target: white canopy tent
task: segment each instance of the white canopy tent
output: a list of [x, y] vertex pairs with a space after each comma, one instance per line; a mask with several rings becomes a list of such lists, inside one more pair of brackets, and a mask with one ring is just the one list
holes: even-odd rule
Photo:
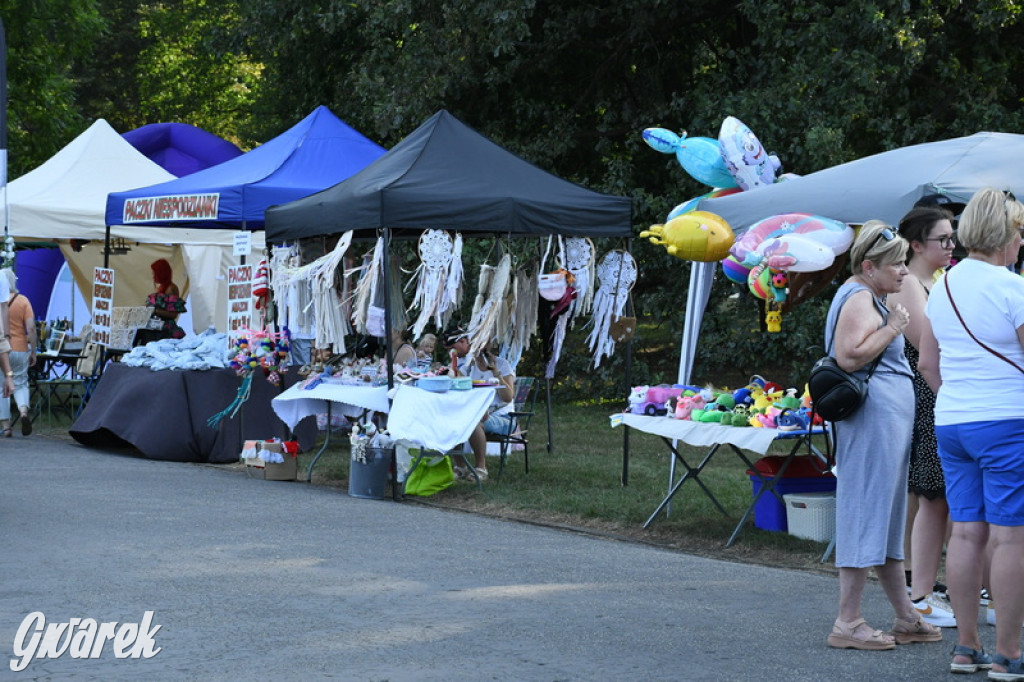
[[[92, 266], [103, 264], [103, 244], [107, 231], [105, 213], [108, 194], [171, 180], [175, 177], [136, 150], [103, 119], [99, 119], [42, 165], [11, 182], [0, 194], [7, 209], [8, 233], [19, 241], [53, 241], [58, 243], [73, 272], [87, 304], [91, 305]], [[149, 265], [155, 258], [166, 257], [173, 264], [182, 263], [186, 278], [176, 277], [183, 294], [190, 292], [194, 327], [200, 330], [212, 325], [222, 330], [226, 325], [226, 284], [222, 274], [224, 264], [235, 262], [232, 252], [234, 229], [188, 229], [151, 226], [111, 226], [110, 237], [124, 239], [133, 250], [110, 259], [109, 266], [118, 272], [114, 303], [118, 306], [142, 305], [152, 288], [152, 275]], [[261, 253], [264, 247], [263, 233], [252, 233], [252, 253]], [[91, 241], [77, 252], [70, 245], [71, 239]], [[150, 249], [133, 247], [134, 242], [153, 245]]]
[[[861, 224], [871, 219], [879, 219], [894, 225], [924, 196], [939, 193], [955, 203], [966, 203], [977, 190], [987, 186], [1012, 191], [1018, 196], [1024, 196], [1024, 173], [1020, 170], [1024, 159], [1024, 135], [1005, 133], [981, 132], [970, 136], [910, 146], [877, 154], [765, 187], [700, 202], [697, 208], [717, 214], [727, 221], [738, 238], [754, 223], [768, 217], [788, 213], [805, 213], [823, 216], [851, 224]], [[689, 384], [702, 317], [708, 301], [717, 263], [693, 263], [680, 356], [678, 382]]]

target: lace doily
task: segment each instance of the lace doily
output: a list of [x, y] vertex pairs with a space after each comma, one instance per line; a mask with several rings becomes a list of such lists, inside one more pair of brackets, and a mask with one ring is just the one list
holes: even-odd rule
[[421, 261], [426, 268], [432, 270], [446, 269], [450, 263], [453, 255], [453, 241], [450, 235], [444, 230], [433, 229], [424, 231], [420, 238], [418, 249]]
[[613, 296], [617, 287], [619, 295], [626, 294], [633, 288], [637, 278], [637, 267], [636, 262], [632, 255], [624, 251], [614, 250], [607, 253], [601, 260], [597, 267], [597, 276], [600, 282], [598, 290]]

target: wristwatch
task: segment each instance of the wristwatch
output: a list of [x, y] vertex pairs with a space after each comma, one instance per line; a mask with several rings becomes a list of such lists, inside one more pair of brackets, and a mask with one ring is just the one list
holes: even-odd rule
[[8, 371], [5, 373], [7, 377], [13, 377], [14, 375], [13, 371]]

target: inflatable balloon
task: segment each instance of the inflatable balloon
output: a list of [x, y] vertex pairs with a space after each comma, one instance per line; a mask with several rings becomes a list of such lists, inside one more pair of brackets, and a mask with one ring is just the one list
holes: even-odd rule
[[767, 153], [761, 143], [751, 130], [737, 118], [730, 116], [723, 121], [719, 135], [720, 150], [727, 169], [734, 179], [737, 186], [744, 190], [748, 190], [774, 183], [777, 171], [781, 170], [781, 163], [776, 155]]
[[743, 191], [736, 187], [731, 188], [717, 189], [697, 197], [691, 199], [678, 205], [670, 211], [666, 219], [668, 221], [678, 216], [696, 209], [699, 203], [703, 199], [711, 199], [729, 195]]
[[731, 255], [721, 261], [723, 273], [731, 281], [741, 285], [747, 283], [751, 268], [745, 266], [738, 261]]
[[711, 138], [695, 137], [686, 137], [685, 133], [681, 136], [669, 130], [661, 128], [648, 128], [643, 131], [642, 135], [647, 144], [657, 151], [664, 153], [674, 153], [680, 165], [696, 180], [711, 187], [722, 188], [736, 187], [737, 183], [726, 167], [719, 143]]
[[750, 270], [747, 281], [749, 289], [753, 295], [767, 301], [784, 302], [786, 297], [786, 287], [789, 281], [784, 272], [774, 270], [765, 263], [760, 263]]
[[841, 222], [819, 216], [799, 213], [789, 213], [769, 217], [755, 223], [736, 241], [730, 251], [739, 261], [750, 267], [760, 262], [760, 257], [756, 252], [757, 246], [767, 239], [793, 233], [804, 235], [830, 248], [835, 256], [845, 252], [852, 243], [854, 235], [852, 228]]
[[831, 249], [819, 243], [806, 235], [791, 233], [778, 237], [774, 237], [764, 240], [754, 251], [770, 268], [795, 272], [814, 272], [822, 270], [828, 267], [834, 262], [835, 256]]
[[730, 227], [720, 216], [704, 211], [691, 211], [675, 218], [662, 225], [654, 225], [648, 230], [641, 232], [639, 236], [648, 238], [654, 244], [665, 245], [669, 254], [684, 260], [711, 262], [720, 260], [728, 255], [729, 249], [735, 238]]

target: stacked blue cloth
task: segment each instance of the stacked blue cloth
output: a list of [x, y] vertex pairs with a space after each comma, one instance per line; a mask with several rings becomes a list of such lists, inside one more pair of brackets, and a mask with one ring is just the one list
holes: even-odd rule
[[121, 362], [129, 366], [148, 367], [153, 370], [179, 369], [184, 370], [203, 370], [229, 367], [234, 353], [229, 343], [227, 334], [207, 330], [200, 334], [179, 339], [165, 339], [134, 348], [122, 358]]

